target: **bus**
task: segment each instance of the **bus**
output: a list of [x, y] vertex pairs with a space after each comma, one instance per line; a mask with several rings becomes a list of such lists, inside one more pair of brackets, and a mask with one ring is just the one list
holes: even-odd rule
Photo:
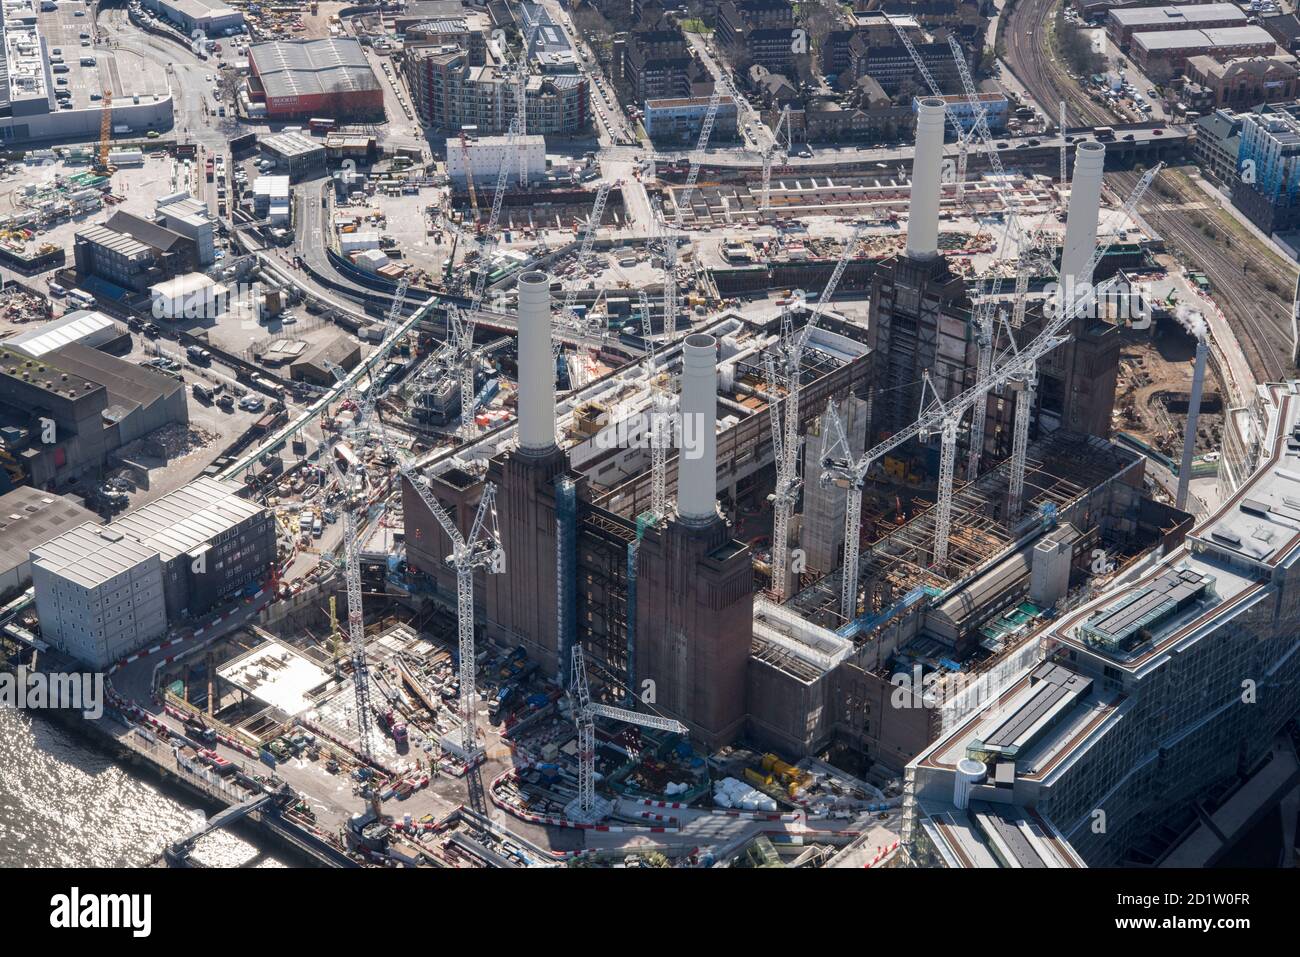
[[79, 307], [88, 309], [94, 306], [96, 301], [94, 296], [80, 289], [72, 289], [67, 292], [67, 296], [68, 300]]
[[309, 131], [312, 133], [323, 133], [328, 132], [334, 129], [337, 121], [332, 118], [313, 118], [309, 120]]
[[1113, 128], [1106, 126], [1096, 127], [1094, 131], [1095, 135], [1098, 140], [1115, 140], [1115, 133]]

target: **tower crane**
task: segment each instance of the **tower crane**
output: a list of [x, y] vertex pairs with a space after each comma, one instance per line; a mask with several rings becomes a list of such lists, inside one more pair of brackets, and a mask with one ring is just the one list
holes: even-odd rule
[[476, 228], [479, 215], [479, 208], [474, 179], [474, 173], [467, 135], [463, 130], [459, 135], [459, 141], [466, 173], [467, 187], [472, 209], [474, 223]]
[[477, 739], [475, 703], [476, 694], [473, 578], [476, 571], [485, 569], [494, 574], [504, 571], [504, 557], [495, 507], [496, 487], [490, 482], [486, 484], [469, 532], [464, 536], [433, 496], [425, 483], [394, 450], [389, 453], [397, 461], [399, 470], [432, 513], [452, 543], [452, 552], [447, 561], [456, 570], [457, 578], [459, 707], [461, 722], [461, 745], [466, 761], [472, 763], [480, 752]]
[[1059, 104], [1058, 132], [1061, 139], [1060, 156], [1060, 183], [1065, 184], [1067, 180], [1067, 164], [1066, 121], [1066, 105], [1063, 99]]
[[[955, 447], [957, 424], [967, 408], [979, 401], [985, 401], [988, 393], [1034, 375], [1038, 361], [1070, 338], [1068, 327], [1089, 298], [1082, 296], [1064, 301], [1057, 315], [1048, 320], [1036, 336], [1021, 349], [1011, 340], [1008, 357], [987, 376], [948, 401], [931, 402], [915, 422], [853, 459], [846, 441], [842, 441], [843, 427], [835, 424], [834, 410], [830, 409], [832, 440], [822, 458], [822, 483], [846, 483], [849, 495], [846, 517], [841, 613], [847, 621], [856, 616], [862, 488], [870, 467], [894, 449], [915, 437], [938, 432], [942, 438], [940, 497], [936, 518], [942, 517], [944, 508], [951, 516], [951, 479], [948, 486], [947, 505], [943, 504], [943, 461], [951, 461]], [[1123, 207], [1123, 215], [1130, 216], [1163, 165], [1159, 163], [1144, 174]], [[1014, 492], [1017, 475], [1022, 485], [1025, 453], [1022, 444], [1018, 457], [1013, 449], [1012, 478]], [[1112, 242], [1096, 248], [1081, 274], [1090, 276], [1098, 261], [1108, 252]], [[1028, 402], [1021, 417], [1022, 397], [1018, 395], [1016, 428], [1028, 433]], [[947, 533], [940, 539], [938, 521], [933, 554], [947, 558]], [[937, 396], [932, 382], [927, 391]]]
[[[344, 571], [347, 594], [347, 624], [355, 699], [358, 752], [366, 766], [373, 765], [374, 759], [371, 741], [372, 717], [359, 559], [358, 523], [357, 510], [365, 505], [356, 501], [357, 474], [345, 474], [340, 467], [337, 448], [341, 441], [331, 446], [329, 457], [332, 470], [340, 489], [345, 495], [342, 505], [344, 532]], [[363, 785], [363, 794], [374, 817], [378, 818], [381, 812], [379, 790], [371, 784]]]
[[570, 685], [568, 695], [578, 739], [578, 794], [566, 807], [566, 815], [576, 823], [595, 823], [607, 817], [612, 811], [611, 803], [595, 794], [595, 717], [602, 717], [683, 735], [687, 734], [688, 727], [676, 720], [597, 703], [591, 701], [581, 643], [574, 643], [571, 654]]
[[[475, 654], [473, 579], [475, 571], [483, 568], [497, 574], [504, 570], [504, 557], [495, 507], [496, 487], [490, 482], [486, 484], [469, 532], [463, 535], [414, 468], [399, 452], [388, 438], [381, 421], [377, 421], [373, 432], [382, 447], [437, 521], [452, 544], [452, 552], [447, 561], [457, 572], [457, 594], [459, 653], [459, 706], [462, 729], [461, 743], [466, 760], [472, 762], [478, 753], [474, 704], [475, 698]], [[351, 571], [355, 557], [349, 551], [349, 628], [353, 628], [353, 577]], [[359, 565], [355, 577], [357, 615], [356, 625], [361, 626]], [[361, 410], [363, 402], [351, 383], [344, 389]], [[364, 439], [368, 435], [369, 425], [366, 421], [357, 433]], [[352, 535], [355, 540], [355, 515], [349, 510], [346, 514], [352, 518]], [[362, 708], [362, 692], [358, 690], [358, 709]], [[332, 370], [337, 377], [343, 371], [335, 365]], [[345, 541], [350, 528], [345, 520]], [[368, 686], [365, 695], [367, 706], [369, 701]], [[354, 673], [356, 643], [354, 638]]]
[[642, 289], [639, 296], [643, 330], [647, 350], [646, 369], [651, 391], [650, 433], [651, 451], [651, 511], [660, 521], [668, 515], [666, 472], [667, 452], [671, 439], [669, 417], [671, 409], [671, 396], [656, 382], [657, 358], [654, 343], [648, 296]]
[[678, 228], [682, 228], [684, 220], [684, 210], [689, 205], [698, 177], [702, 155], [706, 148], [714, 126], [724, 90], [722, 80], [716, 80], [702, 124], [695, 152], [691, 158], [687, 181], [682, 191], [680, 200], [675, 203], [675, 222]]
[[783, 109], [773, 130], [773, 141], [763, 153], [761, 210], [765, 212], [770, 209], [770, 185], [772, 162], [780, 144], [781, 129], [784, 125], [786, 137], [786, 151], [787, 155], [790, 147], [790, 139], [789, 116], [790, 108], [788, 103]]
[[[790, 521], [801, 485], [798, 473], [799, 421], [802, 357], [808, 341], [829, 301], [833, 295], [866, 227], [858, 227], [847, 241], [832, 273], [804, 327], [796, 333], [793, 327], [793, 312], [787, 308], [782, 315], [782, 329], [776, 357], [769, 353], [765, 356], [765, 370], [768, 388], [774, 459], [777, 475], [773, 496], [772, 589], [778, 603], [787, 597], [788, 538]], [[784, 401], [777, 402], [782, 387], [785, 392]]]
[[[519, 8], [527, 29], [523, 38], [523, 45], [518, 62], [515, 66], [516, 72], [515, 98], [516, 102], [516, 114], [519, 119], [518, 133], [521, 138], [527, 133], [527, 84], [529, 76], [529, 56], [534, 40], [541, 25], [540, 21], [534, 21], [525, 5], [521, 3]], [[526, 151], [520, 150], [519, 161], [519, 187], [527, 187], [528, 183]]]
[[102, 89], [102, 102], [98, 148], [96, 172], [102, 175], [108, 175], [110, 171], [109, 158], [111, 139], [112, 109], [111, 105], [113, 93], [107, 86]]
[[[602, 218], [608, 195], [614, 183], [606, 179], [601, 183], [585, 228], [578, 258], [578, 263], [585, 263], [590, 255]], [[562, 314], [566, 321], [570, 322], [578, 330], [583, 324], [574, 311], [577, 293], [577, 285], [572, 285], [566, 293]]]

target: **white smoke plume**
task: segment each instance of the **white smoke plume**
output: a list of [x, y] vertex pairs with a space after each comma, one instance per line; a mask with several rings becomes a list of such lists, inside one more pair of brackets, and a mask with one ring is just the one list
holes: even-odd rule
[[1203, 315], [1200, 311], [1195, 310], [1183, 305], [1179, 305], [1175, 313], [1176, 320], [1183, 326], [1185, 330], [1199, 341], [1206, 341], [1208, 334], [1208, 327]]

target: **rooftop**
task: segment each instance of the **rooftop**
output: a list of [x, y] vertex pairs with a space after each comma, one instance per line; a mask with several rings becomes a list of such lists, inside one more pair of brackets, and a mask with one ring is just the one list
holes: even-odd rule
[[256, 44], [250, 47], [249, 55], [250, 63], [270, 98], [315, 95], [348, 91], [371, 91], [379, 89], [379, 83], [358, 41], [352, 38], [324, 39], [296, 41], [273, 41]]
[[117, 520], [111, 527], [159, 551], [165, 561], [191, 552], [215, 536], [260, 513], [262, 509], [254, 503], [239, 497], [241, 485], [203, 477]]
[[1245, 24], [1247, 16], [1237, 5], [1230, 3], [1206, 3], [1183, 6], [1157, 6], [1110, 10], [1109, 17], [1122, 26], [1139, 28], [1146, 26], [1161, 26], [1173, 23], [1193, 25], [1199, 23], [1227, 20], [1235, 20]]
[[1268, 31], [1256, 25], [1238, 27], [1216, 28], [1202, 30], [1194, 29], [1138, 33], [1134, 35], [1133, 44], [1150, 51], [1157, 51], [1240, 46], [1276, 43]]
[[100, 312], [81, 310], [76, 310], [59, 319], [21, 333], [6, 340], [6, 345], [19, 350], [34, 358], [39, 358], [68, 344], [86, 339], [112, 338], [124, 331], [112, 318]]
[[27, 562], [31, 550], [49, 541], [67, 529], [96, 521], [96, 515], [69, 497], [54, 494], [29, 486], [21, 486], [0, 497], [0, 573]]
[[184, 389], [184, 383], [179, 379], [152, 368], [140, 366], [77, 342], [70, 342], [51, 352], [47, 359], [74, 380], [92, 382], [103, 386], [108, 391], [108, 407], [128, 412], [139, 406], [146, 406]]
[[158, 555], [158, 551], [109, 526], [85, 523], [31, 550], [32, 565], [59, 575], [87, 589], [95, 588], [128, 572], [140, 564]]

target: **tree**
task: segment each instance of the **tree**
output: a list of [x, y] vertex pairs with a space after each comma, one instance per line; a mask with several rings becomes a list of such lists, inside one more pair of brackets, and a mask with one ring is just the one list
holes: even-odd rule
[[1073, 72], [1082, 76], [1101, 72], [1105, 69], [1105, 58], [1093, 48], [1091, 38], [1080, 26], [1068, 23], [1059, 10], [1056, 21], [1056, 36], [1062, 57]]

